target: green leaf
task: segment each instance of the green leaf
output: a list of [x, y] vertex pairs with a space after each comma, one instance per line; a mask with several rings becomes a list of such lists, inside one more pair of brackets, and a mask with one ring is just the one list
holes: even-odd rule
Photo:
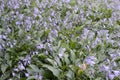
[[70, 64], [70, 60], [67, 58], [69, 57], [68, 54], [64, 54], [64, 57], [66, 64]]
[[54, 60], [53, 60], [49, 58], [47, 58], [47, 62], [48, 60], [53, 66], [54, 64]]
[[116, 22], [119, 26], [120, 24], [120, 20], [117, 20]]
[[101, 79], [103, 78], [99, 77], [94, 80], [103, 80]]
[[35, 80], [33, 79], [37, 80], [38, 79], [34, 76], [30, 76], [26, 79], [29, 80]]
[[61, 39], [58, 43], [58, 46], [56, 47], [60, 48], [62, 40], [61, 42]]
[[0, 29], [1, 32], [6, 32], [6, 30], [1, 28]]
[[21, 29], [19, 29], [18, 35], [21, 36], [23, 35], [23, 30]]
[[9, 60], [8, 63], [9, 66], [12, 67], [12, 60]]
[[32, 64], [28, 65], [36, 72], [40, 72], [39, 68], [35, 65]]
[[76, 47], [76, 42], [72, 40], [70, 42], [70, 47], [73, 49], [77, 48]]
[[8, 67], [8, 65], [7, 64], [3, 64], [2, 63], [1, 68], [2, 73], [4, 73]]
[[8, 77], [10, 77], [10, 74], [12, 70], [9, 70], [4, 73], [5, 74], [0, 75], [0, 80], [7, 80]]
[[36, 5], [36, 2], [33, 0], [31, 2], [31, 7], [36, 7], [37, 3]]
[[72, 62], [73, 60], [73, 64], [75, 62], [76, 56], [74, 52], [75, 51], [69, 50], [71, 51], [70, 56]]
[[43, 65], [43, 67], [47, 68], [49, 70], [53, 73], [54, 76], [59, 77], [60, 71], [60, 70], [51, 66], [47, 65]]
[[44, 31], [44, 36], [48, 36], [48, 35], [50, 32], [49, 28], [48, 30]]
[[65, 6], [62, 10], [61, 15], [62, 20], [66, 15], [66, 13], [69, 9], [66, 7]]
[[67, 74], [65, 75], [71, 79], [72, 79], [74, 78], [74, 74], [70, 69]]
[[5, 59], [8, 60], [10, 59], [10, 55], [6, 53], [5, 55]]
[[26, 68], [27, 72], [31, 74], [34, 74], [34, 70], [30, 68]]
[[26, 80], [26, 78], [20, 78], [20, 80]]
[[71, 0], [70, 3], [71, 6], [73, 6], [77, 4], [77, 1], [75, 0]]
[[59, 57], [56, 57], [55, 60], [57, 62], [58, 66], [62, 66], [62, 62], [61, 62]]

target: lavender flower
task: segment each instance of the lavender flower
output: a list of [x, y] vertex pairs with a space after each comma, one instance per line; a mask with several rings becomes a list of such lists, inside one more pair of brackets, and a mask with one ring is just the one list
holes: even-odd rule
[[40, 12], [36, 6], [34, 9], [34, 16], [36, 17], [39, 13]]
[[71, 1], [69, 0], [63, 0], [63, 2], [68, 3]]
[[97, 60], [95, 56], [91, 56], [87, 57], [84, 61], [85, 62], [91, 66], [95, 66], [93, 65], [97, 63], [94, 62]]
[[21, 62], [19, 65], [18, 63], [18, 68], [21, 70], [25, 70], [25, 68]]
[[111, 60], [115, 60], [117, 58], [117, 54], [113, 53], [114, 54], [110, 54], [110, 57], [113, 59]]
[[16, 75], [13, 71], [12, 74], [12, 76], [15, 76]]
[[31, 75], [29, 73], [25, 73], [25, 76], [28, 77]]
[[23, 3], [19, 0], [10, 0], [8, 3], [8, 7], [15, 9], [20, 8], [20, 4], [21, 4]]
[[52, 30], [51, 33], [53, 33], [57, 38], [58, 36], [58, 31], [56, 30]]
[[37, 73], [36, 72], [35, 76], [38, 80], [42, 80], [43, 76], [41, 74]]
[[113, 71], [115, 76], [120, 76], [120, 71], [115, 70]]
[[110, 80], [113, 80], [115, 76], [113, 73], [109, 73], [108, 76]]
[[26, 6], [30, 6], [30, 0], [24, 0], [24, 2]]
[[19, 14], [19, 19], [22, 20], [24, 16], [24, 14]]
[[14, 71], [18, 72], [19, 71], [18, 68], [14, 68]]
[[0, 46], [0, 50], [2, 50], [3, 49], [1, 45]]
[[41, 49], [44, 48], [44, 45], [40, 43], [40, 44], [36, 46], [37, 49]]
[[100, 71], [109, 71], [110, 67], [109, 69], [109, 66], [103, 65], [104, 66], [100, 67]]

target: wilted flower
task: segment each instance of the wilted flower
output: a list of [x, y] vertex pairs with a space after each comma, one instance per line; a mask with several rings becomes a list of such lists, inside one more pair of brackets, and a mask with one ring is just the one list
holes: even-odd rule
[[87, 66], [86, 62], [85, 64], [84, 62], [80, 67], [83, 71], [86, 70]]

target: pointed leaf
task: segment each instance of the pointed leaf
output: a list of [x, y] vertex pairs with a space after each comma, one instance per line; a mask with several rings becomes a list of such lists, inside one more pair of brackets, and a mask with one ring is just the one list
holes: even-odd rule
[[6, 70], [8, 66], [7, 64], [2, 64], [1, 67], [1, 71], [4, 73]]
[[60, 72], [61, 71], [51, 66], [47, 65], [44, 65], [42, 66], [48, 69], [52, 72], [54, 76], [59, 77]]

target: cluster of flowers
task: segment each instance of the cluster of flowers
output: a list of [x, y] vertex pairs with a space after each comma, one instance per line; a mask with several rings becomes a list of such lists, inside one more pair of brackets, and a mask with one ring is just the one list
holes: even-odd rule
[[[0, 0], [0, 52], [4, 51], [7, 47], [12, 48], [14, 48], [20, 42], [25, 44], [24, 40], [25, 41], [31, 42], [31, 40], [34, 40], [36, 48], [37, 49], [31, 53], [34, 54], [38, 54], [40, 49], [45, 49], [45, 52], [47, 56], [50, 50], [51, 54], [53, 50], [53, 44], [55, 40], [59, 37], [59, 32], [65, 29], [69, 29], [72, 30], [77, 27], [84, 25], [86, 26], [82, 29], [82, 34], [79, 35], [79, 39], [83, 45], [82, 47], [86, 49], [91, 53], [94, 48], [96, 49], [96, 46], [102, 45], [99, 47], [103, 48], [108, 44], [117, 47], [115, 46], [120, 47], [119, 37], [120, 31], [119, 33], [120, 20], [119, 22], [120, 17], [119, 12], [120, 14], [120, 1], [118, 0], [109, 0], [111, 1], [105, 0], [97, 0], [92, 2], [92, 0], [90, 3], [90, 0], [86, 1], [82, 0], [8, 0]], [[108, 51], [108, 53], [98, 51], [100, 53], [95, 52], [95, 57], [90, 54], [85, 58], [83, 62], [85, 62], [91, 66], [92, 68], [96, 63], [98, 66], [97, 62], [104, 60], [104, 64], [102, 64], [99, 66], [100, 72], [104, 71], [106, 74], [106, 80], [108, 79], [108, 78], [112, 80], [116, 77], [120, 76], [120, 72], [119, 68], [120, 62], [118, 65], [115, 61], [120, 58], [120, 53], [118, 48], [113, 49], [112, 51], [111, 47]], [[28, 54], [23, 60], [25, 65], [26, 65], [31, 63], [31, 58]], [[18, 63], [18, 67], [16, 67], [21, 69], [19, 70], [25, 70], [25, 66], [19, 61]], [[57, 55], [59, 55], [61, 59], [63, 55], [66, 50], [65, 48], [62, 48], [60, 53]], [[100, 60], [99, 55], [107, 55], [107, 54], [111, 57], [106, 57]], [[44, 38], [47, 34], [47, 38], [40, 39], [39, 36], [42, 37], [43, 32], [45, 33]], [[87, 39], [88, 43], [83, 42]], [[18, 38], [13, 39], [16, 36], [20, 38], [16, 39]], [[15, 72], [17, 70], [18, 72], [18, 69], [14, 68]], [[29, 73], [26, 73], [27, 78], [28, 77]], [[99, 3], [103, 3], [104, 4], [96, 5]], [[106, 10], [105, 10], [101, 7], [105, 7]], [[13, 71], [13, 76], [15, 76], [14, 72]], [[36, 31], [32, 31], [33, 28]], [[109, 11], [107, 12], [102, 12], [104, 11]], [[25, 38], [21, 36], [23, 36], [24, 34]], [[41, 75], [39, 76], [41, 80]], [[107, 50], [107, 49], [103, 49], [103, 50]], [[109, 30], [111, 29], [112, 31]]]

